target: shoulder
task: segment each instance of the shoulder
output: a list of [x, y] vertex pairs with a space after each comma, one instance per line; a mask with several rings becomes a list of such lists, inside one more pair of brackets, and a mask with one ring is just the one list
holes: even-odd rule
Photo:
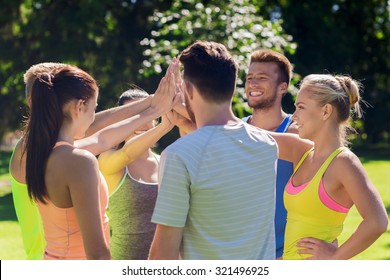
[[117, 151], [116, 149], [110, 149], [110, 150], [103, 152], [97, 157], [99, 163], [101, 162], [105, 162], [106, 160], [110, 158], [111, 155]]
[[26, 163], [26, 156], [23, 152], [23, 147], [24, 149], [23, 143], [23, 139], [20, 139], [15, 146], [14, 149], [9, 165], [9, 170], [12, 176], [19, 182], [25, 182], [25, 169], [24, 167]]
[[270, 133], [270, 132], [261, 128], [256, 127], [247, 123], [243, 123], [243, 128], [244, 126], [245, 131], [250, 137], [252, 139], [256, 140], [256, 142], [259, 142], [267, 144], [271, 146], [276, 146], [276, 142], [275, 140]]
[[24, 146], [23, 144], [24, 142], [22, 137], [19, 141], [18, 139], [18, 141], [14, 147], [13, 154], [13, 160], [15, 159], [20, 160], [23, 155], [23, 150]]
[[70, 169], [76, 171], [81, 169], [86, 170], [83, 168], [97, 168], [98, 166], [97, 158], [93, 154], [86, 150], [77, 148], [70, 146], [62, 146], [64, 147], [59, 147], [54, 150], [51, 156], [51, 159], [54, 164], [66, 165]]
[[200, 128], [178, 139], [173, 143], [167, 147], [167, 150], [172, 151], [184, 149], [191, 149], [191, 146], [198, 146], [205, 142], [206, 137], [209, 133], [204, 130], [206, 129]]
[[332, 163], [332, 169], [334, 173], [341, 175], [338, 177], [342, 178], [345, 178], [349, 176], [354, 176], [363, 171], [363, 167], [361, 162], [357, 155], [348, 149], [345, 149], [339, 153], [335, 158]]
[[293, 121], [292, 121], [286, 132], [296, 134], [300, 133], [298, 131], [298, 127], [296, 123]]

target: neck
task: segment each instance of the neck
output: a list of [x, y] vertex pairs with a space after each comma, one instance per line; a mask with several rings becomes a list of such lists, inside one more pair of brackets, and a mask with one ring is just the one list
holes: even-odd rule
[[286, 116], [287, 114], [282, 110], [280, 106], [273, 107], [268, 109], [254, 109], [252, 115], [252, 116], [249, 121], [249, 123], [257, 127], [270, 131], [275, 131]]
[[230, 102], [228, 102], [221, 104], [210, 103], [206, 102], [203, 102], [196, 107], [194, 105], [194, 112], [196, 120], [197, 128], [200, 128], [204, 126], [213, 125], [219, 125], [234, 124], [238, 122], [239, 120], [232, 111]]
[[75, 138], [75, 134], [74, 129], [71, 124], [64, 122], [61, 128], [60, 129], [58, 137], [57, 142], [62, 141], [68, 142], [69, 143], [73, 145]]
[[340, 147], [344, 146], [341, 140], [340, 135], [340, 129], [337, 125], [337, 127], [328, 128], [325, 124], [325, 127], [319, 131], [319, 132], [312, 140], [314, 143], [314, 156], [317, 157], [327, 157], [335, 150]]

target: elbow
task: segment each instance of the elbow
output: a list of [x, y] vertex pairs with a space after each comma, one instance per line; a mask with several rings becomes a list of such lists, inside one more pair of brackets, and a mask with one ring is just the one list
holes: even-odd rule
[[379, 217], [373, 221], [371, 229], [379, 236], [380, 236], [387, 231], [388, 227], [388, 220], [387, 215], [383, 215], [385, 216], [379, 218]]
[[148, 259], [151, 260], [158, 260], [158, 258], [155, 252], [155, 249], [154, 251], [152, 247], [149, 252], [149, 253]]
[[388, 228], [388, 221], [387, 216], [383, 218], [381, 223], [380, 224], [378, 228], [379, 228], [380, 234], [382, 234], [386, 232]]
[[87, 259], [90, 260], [110, 260], [111, 258], [110, 252], [106, 245], [100, 249], [94, 248], [94, 250], [90, 252], [87, 252]]
[[178, 258], [178, 256], [177, 256], [172, 252], [168, 250], [158, 250], [152, 247], [150, 250], [148, 259], [151, 260], [177, 260]]

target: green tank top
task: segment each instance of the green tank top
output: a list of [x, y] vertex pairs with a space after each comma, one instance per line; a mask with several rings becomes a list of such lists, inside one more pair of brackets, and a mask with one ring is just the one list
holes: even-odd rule
[[[38, 260], [42, 259], [46, 245], [41, 217], [40, 216], [39, 211], [34, 201], [31, 200], [28, 195], [27, 184], [18, 182], [12, 175], [10, 166], [9, 167], [9, 171], [11, 178], [11, 188], [14, 206], [21, 232], [23, 244], [28, 260]], [[10, 164], [11, 166], [12, 159], [15, 153], [16, 148], [20, 140], [19, 140], [14, 149], [10, 159]]]
[[[320, 196], [324, 192], [322, 179], [325, 172], [332, 161], [346, 147], [340, 147], [333, 152], [326, 160], [312, 179], [308, 182], [299, 186], [293, 186], [291, 180], [307, 156], [313, 149], [305, 153], [297, 165], [292, 176], [287, 184], [284, 194], [284, 200], [287, 213], [287, 222], [285, 236], [285, 243], [283, 259], [305, 259], [311, 255], [297, 253], [298, 248], [296, 244], [301, 238], [308, 237], [312, 237], [323, 240], [330, 243], [337, 239], [343, 229], [343, 224], [349, 210], [338, 204], [338, 209], [331, 209], [329, 205], [325, 205], [325, 199]], [[337, 204], [334, 200], [332, 204]]]
[[158, 183], [146, 183], [135, 180], [128, 171], [127, 166], [125, 173], [116, 190], [110, 195], [109, 200], [108, 214], [109, 216], [111, 229], [110, 250], [112, 258], [119, 260], [147, 260], [151, 244], [154, 236], [156, 225], [151, 222], [151, 219], [154, 209], [158, 191]]

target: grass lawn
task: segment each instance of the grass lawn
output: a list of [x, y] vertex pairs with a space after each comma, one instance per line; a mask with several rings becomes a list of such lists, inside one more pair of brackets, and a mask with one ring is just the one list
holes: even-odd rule
[[[20, 235], [20, 231], [13, 206], [12, 198], [9, 184], [3, 183], [9, 181], [8, 166], [8, 160], [10, 156], [10, 152], [4, 152], [0, 151], [0, 249], [0, 260], [25, 259], [25, 254], [22, 247], [22, 243]], [[361, 154], [357, 153], [362, 161], [364, 166], [368, 173], [370, 178], [379, 191], [386, 206], [388, 216], [390, 212], [390, 154], [377, 153], [373, 154]], [[353, 258], [359, 260], [390, 260], [390, 231], [386, 231], [370, 248]], [[344, 242], [351, 234], [355, 229], [361, 219], [354, 206], [348, 215], [345, 223], [344, 230], [339, 239], [340, 244]]]

